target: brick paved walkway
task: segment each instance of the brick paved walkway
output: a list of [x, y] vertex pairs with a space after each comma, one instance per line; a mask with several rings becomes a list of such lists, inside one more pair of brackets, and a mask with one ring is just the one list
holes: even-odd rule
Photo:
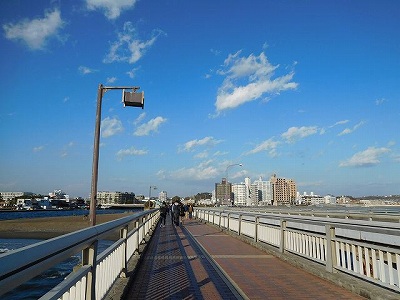
[[[166, 227], [156, 229], [145, 257], [126, 295], [126, 299], [242, 299], [347, 299], [365, 299], [320, 278], [308, 273], [258, 249], [197, 220], [185, 221], [184, 226], [178, 227], [173, 226], [167, 216], [167, 223]], [[206, 250], [229, 278], [234, 281], [233, 286], [237, 288], [232, 290], [232, 284], [221, 278], [220, 273], [213, 268], [213, 263], [206, 259], [201, 247]], [[201, 245], [200, 249], [192, 240], [193, 236]]]

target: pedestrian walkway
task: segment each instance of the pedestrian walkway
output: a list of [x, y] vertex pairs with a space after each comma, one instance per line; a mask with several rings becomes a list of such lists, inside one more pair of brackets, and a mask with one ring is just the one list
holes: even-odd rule
[[[217, 228], [204, 224], [197, 220], [187, 220], [184, 225], [175, 227], [167, 216], [167, 225], [156, 229], [145, 256], [126, 294], [124, 299], [333, 299], [365, 299], [342, 288], [293, 266], [287, 263], [221, 231]], [[218, 267], [223, 268], [221, 272]]]

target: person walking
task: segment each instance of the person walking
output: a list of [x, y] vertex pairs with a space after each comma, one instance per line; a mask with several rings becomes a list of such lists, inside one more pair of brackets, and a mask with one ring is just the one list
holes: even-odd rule
[[192, 219], [193, 215], [193, 213], [194, 209], [192, 204], [189, 204], [188, 211], [188, 216], [190, 220]]
[[181, 205], [179, 201], [175, 201], [172, 206], [172, 212], [174, 219], [174, 224], [177, 226], [179, 226], [180, 220], [180, 209]]
[[165, 227], [167, 211], [167, 205], [164, 200], [160, 208], [160, 227]]

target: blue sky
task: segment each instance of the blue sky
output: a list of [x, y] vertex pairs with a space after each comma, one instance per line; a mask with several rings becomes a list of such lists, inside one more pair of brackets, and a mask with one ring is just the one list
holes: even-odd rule
[[400, 194], [400, 33], [400, 1], [391, 0], [328, 1], [306, 0], [259, 1], [225, 0], [208, 1], [82, 0], [78, 1], [8, 0], [2, 2], [0, 50], [0, 140], [0, 190], [45, 193], [60, 188], [72, 196], [88, 197], [90, 192], [97, 91], [100, 82], [106, 86], [140, 86], [145, 95], [145, 109], [122, 107], [120, 91], [108, 91], [103, 98], [98, 190], [125, 191], [148, 195], [150, 185], [166, 191], [169, 196], [188, 196], [203, 192], [210, 192], [226, 173], [228, 165], [242, 163], [242, 167], [229, 167], [229, 182], [243, 182], [245, 177], [270, 179], [271, 174], [295, 180], [300, 192], [354, 196]]

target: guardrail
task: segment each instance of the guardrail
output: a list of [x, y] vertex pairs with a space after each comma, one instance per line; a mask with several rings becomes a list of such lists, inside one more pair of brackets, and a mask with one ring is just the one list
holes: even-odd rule
[[[0, 255], [0, 296], [74, 255], [82, 250], [82, 267], [70, 274], [57, 286], [39, 299], [102, 299], [110, 289], [117, 278], [125, 275], [128, 260], [132, 257], [158, 220], [160, 210], [150, 210], [71, 233], [15, 250]], [[117, 230], [120, 237], [117, 241], [100, 254], [97, 253], [98, 242]]]
[[400, 292], [400, 224], [396, 223], [328, 218], [287, 215], [280, 215], [265, 213], [244, 212], [240, 211], [196, 208], [195, 215], [198, 219], [208, 222], [227, 230], [254, 240], [255, 243], [267, 244], [281, 253], [289, 252], [306, 259], [314, 261], [325, 266], [327, 272], [343, 272], [396, 292]]

